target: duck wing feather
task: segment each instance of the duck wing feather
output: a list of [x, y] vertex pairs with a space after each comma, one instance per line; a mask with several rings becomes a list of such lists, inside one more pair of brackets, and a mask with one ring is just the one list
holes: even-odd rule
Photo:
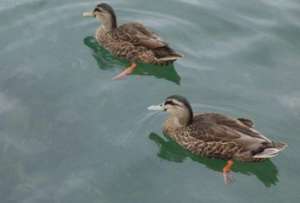
[[199, 114], [195, 116], [193, 122], [190, 126], [192, 134], [192, 136], [202, 139], [222, 140], [227, 141], [229, 140], [236, 141], [238, 140], [242, 142], [247, 140], [247, 143], [252, 140], [254, 142], [271, 142], [270, 140], [260, 133], [237, 119], [230, 118], [221, 114], [215, 113], [202, 113], [204, 114]]
[[169, 47], [167, 43], [163, 40], [155, 33], [151, 31], [143, 25], [140, 23], [127, 23], [120, 26], [112, 32], [112, 35], [116, 40], [128, 42], [135, 46], [136, 47], [144, 47], [152, 51], [159, 61], [174, 61], [179, 58], [183, 57], [183, 55], [174, 51], [173, 49]]
[[203, 149], [199, 149], [195, 147], [191, 148], [191, 151], [197, 152], [199, 150], [203, 153], [210, 156], [221, 157], [229, 159], [233, 158], [245, 161], [261, 160], [265, 158], [270, 158], [275, 156], [287, 146], [287, 144], [279, 142], [273, 142], [254, 129], [249, 127], [248, 122], [246, 124], [240, 120], [231, 118], [217, 113], [203, 113], [195, 116], [192, 124], [188, 126], [184, 131], [189, 135], [201, 141], [200, 143], [205, 143]]
[[162, 40], [157, 34], [151, 31], [143, 25], [139, 23], [127, 23], [120, 26], [116, 29], [113, 31], [113, 35], [119, 39], [129, 42], [130, 42], [136, 46], [144, 46], [150, 49], [153, 49], [161, 47], [167, 46], [167, 43]]

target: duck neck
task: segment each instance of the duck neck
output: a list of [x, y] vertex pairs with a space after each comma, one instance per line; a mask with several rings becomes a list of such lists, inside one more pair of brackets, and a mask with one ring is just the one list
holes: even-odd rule
[[117, 28], [117, 21], [115, 15], [112, 15], [104, 19], [101, 19], [102, 25], [101, 24], [101, 29], [107, 31], [107, 32], [111, 31], [116, 28]]
[[116, 24], [110, 21], [111, 22], [107, 22], [101, 26], [102, 28], [103, 29], [107, 31], [111, 31], [116, 28]]
[[168, 119], [167, 118], [168, 122], [172, 122], [168, 124], [170, 124], [176, 128], [186, 127], [186, 126], [190, 125], [193, 121], [193, 113], [190, 111], [187, 111], [183, 112], [179, 113], [181, 114], [171, 115], [170, 115]]

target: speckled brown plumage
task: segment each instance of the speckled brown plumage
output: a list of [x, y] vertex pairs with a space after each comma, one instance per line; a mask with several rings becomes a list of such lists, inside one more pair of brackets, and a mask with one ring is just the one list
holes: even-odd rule
[[[146, 33], [141, 31], [146, 31], [146, 29], [143, 25], [136, 23], [129, 23], [121, 26], [109, 32], [105, 32], [105, 30], [98, 29], [96, 36], [97, 41], [99, 42], [108, 50], [114, 55], [121, 58], [124, 58], [132, 62], [139, 62], [153, 64], [164, 64], [169, 63], [174, 61], [181, 56], [173, 51], [167, 44], [157, 38], [155, 38], [156, 34], [151, 34], [147, 31], [149, 35], [143, 34]], [[157, 43], [158, 41], [162, 45], [155, 47], [152, 43]], [[170, 56], [170, 60], [164, 60], [169, 58]]]
[[[253, 123], [250, 119], [240, 118], [236, 119], [217, 113], [199, 113], [194, 116], [190, 106], [185, 98], [175, 95], [174, 95], [167, 98], [164, 104], [162, 104], [164, 110], [170, 112], [170, 116], [166, 120], [164, 124], [163, 131], [164, 133], [180, 145], [186, 149], [197, 155], [219, 158], [228, 160], [233, 159], [243, 161], [259, 161], [276, 156], [280, 151], [284, 149], [287, 145], [283, 143], [277, 142], [276, 143], [270, 140], [253, 128]], [[187, 117], [192, 116], [192, 119]]]
[[[193, 119], [193, 123], [185, 127], [179, 128], [174, 128], [166, 121], [164, 128], [164, 133], [168, 135], [178, 143], [193, 153], [199, 155], [212, 157], [224, 159], [236, 159], [244, 161], [257, 161], [261, 159], [252, 158], [251, 147], [248, 146], [246, 141], [243, 142], [241, 132], [242, 134], [246, 133], [251, 136], [255, 137], [260, 136], [254, 131], [250, 130], [250, 128], [242, 123], [219, 114], [213, 113], [205, 113], [196, 115]], [[256, 144], [260, 145], [268, 144], [263, 140]], [[253, 142], [258, 142], [258, 140], [253, 140]]]
[[[96, 38], [98, 42], [115, 56], [129, 60], [131, 62], [139, 63], [158, 64], [165, 64], [174, 62], [174, 61], [179, 58], [183, 56], [177, 53], [164, 41], [155, 33], [151, 31], [142, 24], [140, 23], [128, 23], [118, 26], [117, 25], [116, 17], [114, 11], [109, 5], [105, 4], [100, 4], [94, 10], [95, 16], [99, 15], [99, 18], [106, 22], [101, 27], [97, 29], [96, 34]], [[107, 15], [102, 14], [106, 11]]]

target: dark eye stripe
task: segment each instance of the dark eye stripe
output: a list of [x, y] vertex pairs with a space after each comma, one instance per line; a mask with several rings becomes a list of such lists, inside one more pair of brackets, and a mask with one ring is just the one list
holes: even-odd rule
[[172, 101], [167, 101], [166, 100], [165, 105], [169, 104], [170, 105], [178, 105]]
[[95, 7], [94, 12], [99, 11], [97, 12], [101, 12], [102, 11], [98, 8], [96, 8]]

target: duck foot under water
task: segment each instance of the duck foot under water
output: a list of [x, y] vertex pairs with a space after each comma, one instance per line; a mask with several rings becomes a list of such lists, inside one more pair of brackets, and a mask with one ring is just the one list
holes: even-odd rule
[[135, 69], [137, 66], [137, 64], [133, 63], [132, 64], [120, 73], [112, 78], [114, 79], [112, 80], [116, 80], [123, 79], [127, 76], [131, 74]]
[[233, 182], [234, 180], [234, 178], [232, 177], [234, 177], [231, 171], [232, 166], [234, 162], [232, 161], [234, 160], [228, 160], [226, 164], [223, 169], [223, 173], [224, 181], [225, 184], [229, 184]]

